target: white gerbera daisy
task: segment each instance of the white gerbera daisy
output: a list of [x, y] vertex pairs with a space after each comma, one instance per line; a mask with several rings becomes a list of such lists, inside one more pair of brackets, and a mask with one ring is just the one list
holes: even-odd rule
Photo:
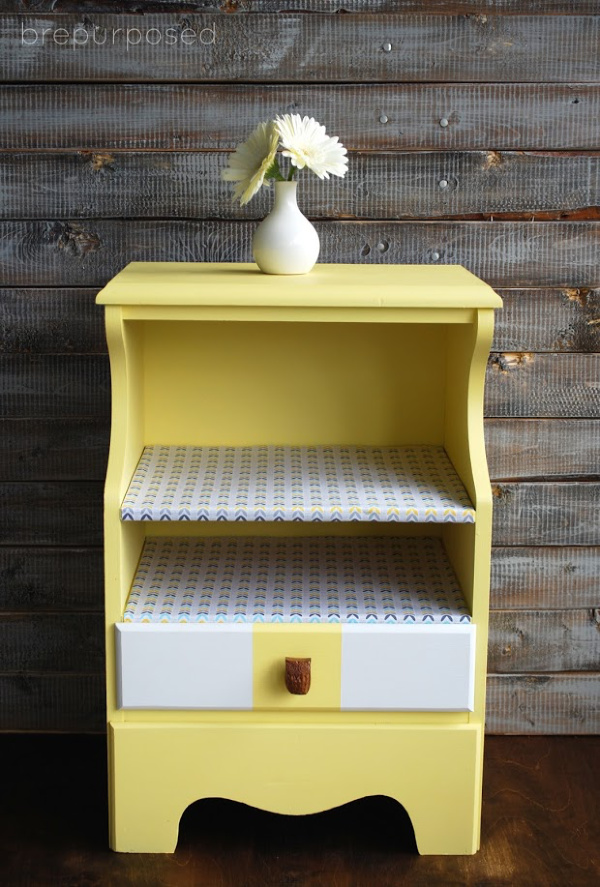
[[347, 171], [347, 150], [339, 141], [338, 137], [327, 136], [325, 128], [312, 118], [306, 116], [302, 118], [297, 114], [286, 114], [275, 118], [275, 124], [283, 149], [282, 154], [290, 158], [291, 163], [300, 170], [308, 166], [320, 179], [329, 178], [329, 174], [344, 176]]
[[245, 142], [239, 145], [230, 157], [228, 167], [221, 172], [222, 178], [226, 181], [237, 183], [234, 187], [233, 200], [240, 199], [240, 204], [244, 205], [253, 197], [264, 183], [266, 173], [274, 163], [279, 141], [279, 137], [274, 122], [261, 122], [254, 130]]

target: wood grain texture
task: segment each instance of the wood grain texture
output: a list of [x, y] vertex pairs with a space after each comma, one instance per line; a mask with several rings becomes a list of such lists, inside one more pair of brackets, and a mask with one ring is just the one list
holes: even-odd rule
[[0, 674], [38, 672], [99, 674], [104, 668], [104, 628], [102, 614], [63, 613], [58, 614], [4, 615], [0, 621]]
[[594, 14], [599, 13], [598, 0], [428, 0], [426, 6], [419, 0], [3, 0], [3, 9], [8, 13], [54, 12], [64, 14], [76, 12], [97, 13], [210, 13], [227, 14], [303, 13], [352, 14], [371, 13], [375, 14], [400, 12], [404, 13], [459, 14], [509, 14], [546, 13], [571, 15]]
[[[494, 484], [494, 544], [499, 546], [530, 545], [600, 545], [600, 523], [599, 519], [600, 484], [595, 482], [573, 483], [568, 482], [546, 483]], [[97, 546], [102, 545], [102, 484], [97, 482], [65, 482], [0, 483], [0, 545], [38, 545]]]
[[[598, 380], [600, 372], [600, 359], [599, 355], [567, 354], [553, 355], [528, 353], [515, 355], [491, 355], [485, 402], [485, 415], [490, 418], [538, 417], [543, 418], [598, 418], [600, 395]], [[6, 354], [0, 356], [0, 370], [5, 380], [5, 395], [2, 401], [1, 418], [104, 417], [108, 415], [110, 392], [108, 358], [104, 355], [34, 355]], [[531, 443], [533, 434], [541, 435], [545, 427], [556, 443], [561, 436], [560, 425], [528, 427], [516, 425]], [[583, 443], [591, 433], [590, 446], [594, 446], [595, 435], [591, 425], [582, 426]], [[545, 446], [548, 458], [552, 458], [553, 442]], [[505, 366], [510, 361], [510, 369], [498, 369], [498, 364]], [[543, 438], [538, 445], [544, 447]]]
[[[572, 547], [495, 547], [492, 554], [491, 607], [497, 610], [529, 610], [534, 611], [594, 608], [598, 606], [598, 576], [600, 572], [600, 548]], [[36, 547], [0, 547], [0, 611], [21, 613], [51, 611], [101, 611], [103, 604], [102, 549]]]
[[46, 611], [65, 613], [77, 611], [103, 613], [103, 554], [101, 549], [80, 548], [0, 547], [0, 611], [7, 613], [34, 614]]
[[484, 413], [489, 417], [544, 417], [548, 418], [565, 417], [600, 418], [600, 356], [596, 354], [536, 354], [529, 352], [492, 354], [489, 361]]
[[[600, 478], [600, 423], [594, 420], [488, 419], [485, 423], [486, 443], [490, 473], [493, 481], [520, 480], [580, 479], [585, 476], [596, 479]], [[105, 414], [97, 418], [58, 417], [42, 419], [0, 419], [0, 480], [18, 481], [59, 480], [104, 480], [108, 450], [109, 430], [109, 417]]]
[[[600, 671], [600, 634], [597, 618], [599, 610], [560, 610], [541, 612], [517, 611], [496, 611], [491, 614], [488, 666], [489, 673], [511, 673], [585, 671]], [[100, 673], [104, 667], [104, 630], [102, 613], [62, 612], [58, 613], [4, 614], [0, 624], [0, 673], [55, 672]], [[306, 682], [292, 676], [289, 682], [286, 675], [286, 685], [292, 693], [306, 693]], [[304, 677], [310, 682], [309, 672], [303, 672]]]
[[0, 545], [15, 546], [101, 546], [103, 542], [102, 525], [103, 484], [95, 482], [35, 482], [22, 483], [0, 483]]
[[515, 419], [487, 419], [485, 423], [486, 448], [490, 475], [493, 481], [516, 479], [544, 480], [588, 477], [592, 479], [600, 479], [600, 422], [596, 419], [561, 420]]
[[540, 612], [516, 611], [496, 611], [490, 614], [490, 630], [488, 652], [488, 672], [493, 673], [518, 673], [584, 671], [600, 671], [600, 609], [571, 609]]
[[[536, 286], [595, 287], [600, 285], [600, 265], [598, 261], [600, 222], [545, 223], [487, 222], [316, 222], [321, 239], [320, 261], [355, 263], [461, 264], [494, 286]], [[131, 261], [251, 261], [251, 238], [255, 222], [139, 221], [119, 220], [0, 222], [0, 261], [4, 269], [2, 283], [5, 287], [41, 286], [100, 287]]]
[[600, 291], [584, 288], [533, 290], [500, 289], [499, 293], [503, 299], [503, 310], [496, 312], [493, 351], [527, 352], [562, 352], [566, 351], [589, 352], [600, 352]]
[[0, 674], [0, 697], [2, 701], [0, 712], [0, 731], [19, 731], [89, 733], [99, 733], [105, 730], [104, 674]]
[[4, 85], [0, 90], [1, 150], [93, 150], [101, 153], [119, 149], [168, 150], [231, 150], [253, 130], [257, 121], [273, 118], [278, 113], [293, 112], [327, 121], [327, 131], [337, 134], [349, 150], [512, 150], [597, 150], [600, 143], [600, 85], [577, 84], [499, 84], [332, 85], [327, 87], [306, 85], [130, 84], [70, 84], [62, 85]]
[[[59, 288], [21, 288], [0, 290], [0, 352], [30, 353], [106, 353], [106, 346], [102, 311], [95, 303], [97, 288]], [[503, 310], [496, 312], [493, 351], [554, 352], [600, 352], [600, 291], [583, 288], [509, 289], [499, 288], [504, 303]]]
[[0, 481], [93, 480], [103, 481], [106, 473], [110, 427], [108, 416], [101, 418], [73, 418], [58, 416], [54, 418], [38, 419], [0, 419]]
[[[488, 679], [486, 729], [487, 733], [558, 734], [596, 734], [600, 732], [600, 673], [566, 673], [560, 674], [491, 675]], [[0, 718], [0, 731], [56, 731], [76, 733], [103, 732], [105, 728], [104, 707], [104, 674], [47, 674], [0, 675], [0, 696], [3, 702]], [[546, 887], [547, 883], [538, 882], [541, 887]]]
[[107, 417], [110, 403], [110, 382], [108, 357], [92, 355], [32, 355], [6, 354], [0, 356], [0, 372], [5, 386], [4, 395], [0, 404], [0, 418], [10, 418]]
[[565, 673], [552, 675], [545, 674], [495, 675], [488, 678], [486, 717], [486, 732], [491, 733], [559, 734], [595, 734], [600, 732], [600, 673]]
[[568, 483], [536, 483], [524, 482], [519, 484], [497, 483], [492, 485], [494, 507], [493, 544], [503, 546], [524, 545], [528, 546], [547, 545], [567, 546], [572, 545], [600, 546], [600, 484], [596, 482]]
[[96, 289], [71, 289], [57, 288], [37, 290], [0, 290], [0, 352], [40, 353], [106, 353], [103, 312], [95, 303]]
[[[346, 177], [325, 184], [313, 176], [303, 176], [299, 194], [304, 212], [312, 218], [419, 219], [514, 216], [563, 218], [592, 219], [600, 215], [600, 156], [596, 154], [556, 154], [486, 151], [454, 152], [352, 153]], [[272, 207], [272, 189], [264, 188], [243, 208], [229, 199], [230, 189], [219, 177], [229, 158], [226, 152], [97, 152], [81, 152], [29, 152], [0, 154], [0, 216], [7, 219], [87, 218], [147, 218], [262, 219]]]
[[[485, 413], [487, 417], [594, 418], [600, 414], [600, 359], [598, 355], [560, 354], [491, 355], [485, 401]], [[37, 355], [0, 354], [0, 370], [5, 380], [5, 395], [2, 400], [0, 418], [104, 417], [108, 415], [110, 391], [108, 359], [103, 355]]]
[[135, 81], [348, 82], [581, 82], [600, 81], [597, 47], [600, 40], [600, 20], [595, 16], [542, 16], [386, 15], [371, 13], [356, 16], [319, 14], [254, 15], [251, 30], [244, 16], [188, 15], [181, 21], [171, 15], [87, 15], [84, 23], [79, 15], [5, 16], [0, 37], [0, 70], [7, 81]]
[[494, 547], [492, 554], [491, 589], [490, 605], [493, 609], [536, 610], [576, 608], [597, 608], [600, 602], [598, 590], [598, 578], [600, 574], [600, 548], [572, 547]]

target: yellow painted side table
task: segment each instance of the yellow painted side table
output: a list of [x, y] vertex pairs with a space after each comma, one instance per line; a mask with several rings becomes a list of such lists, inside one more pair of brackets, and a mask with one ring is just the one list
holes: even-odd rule
[[498, 295], [462, 267], [318, 265], [309, 276], [264, 276], [251, 264], [131, 263], [102, 290], [112, 374], [112, 430], [105, 498], [106, 634], [111, 846], [117, 851], [173, 852], [182, 811], [196, 799], [217, 796], [288, 814], [315, 813], [369, 794], [395, 797], [410, 815], [421, 854], [473, 854], [479, 841], [491, 530], [491, 495], [484, 448], [482, 413], [484, 377]]

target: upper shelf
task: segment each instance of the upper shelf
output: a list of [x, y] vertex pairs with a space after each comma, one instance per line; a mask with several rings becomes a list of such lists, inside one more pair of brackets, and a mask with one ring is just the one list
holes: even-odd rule
[[310, 274], [285, 276], [262, 274], [253, 263], [132, 262], [114, 277], [98, 295], [98, 304], [132, 306], [225, 306], [407, 308], [459, 309], [498, 308], [502, 305], [500, 297], [485, 283], [460, 265], [393, 265], [317, 264]]
[[121, 507], [121, 519], [140, 521], [349, 521], [474, 523], [475, 511], [459, 478], [443, 448], [436, 446], [415, 446], [392, 448], [350, 446], [300, 447], [271, 446], [235, 447], [149, 446], [144, 449]]

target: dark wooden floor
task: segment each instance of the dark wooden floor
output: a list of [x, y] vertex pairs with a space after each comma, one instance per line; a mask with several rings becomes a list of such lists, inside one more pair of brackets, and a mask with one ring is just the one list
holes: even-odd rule
[[2, 769], [0, 817], [0, 884], [4, 887], [50, 885], [57, 887], [292, 887], [391, 887], [395, 885], [476, 887], [575, 887], [600, 884], [600, 828], [598, 802], [600, 791], [600, 737], [491, 737], [487, 739], [481, 852], [473, 857], [418, 857], [410, 824], [402, 809], [388, 798], [369, 798], [326, 813], [298, 818], [276, 816], [222, 800], [198, 801], [182, 817], [178, 849], [174, 855], [120, 855], [107, 850], [104, 740], [100, 737], [0, 735]]

